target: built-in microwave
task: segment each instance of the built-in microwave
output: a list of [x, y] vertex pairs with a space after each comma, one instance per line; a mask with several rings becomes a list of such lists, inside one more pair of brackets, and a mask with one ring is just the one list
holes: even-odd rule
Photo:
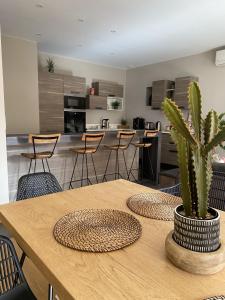
[[86, 107], [86, 103], [87, 101], [85, 97], [80, 97], [72, 95], [64, 95], [64, 108], [69, 109], [84, 109], [88, 108]]

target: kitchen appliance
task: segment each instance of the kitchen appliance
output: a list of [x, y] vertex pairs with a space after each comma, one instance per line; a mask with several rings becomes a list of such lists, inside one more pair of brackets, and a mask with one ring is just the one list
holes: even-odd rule
[[71, 110], [64, 110], [64, 133], [82, 133], [86, 131], [86, 112], [79, 112]]
[[145, 119], [140, 117], [136, 117], [138, 118], [134, 118], [133, 121], [133, 129], [137, 130], [138, 129], [145, 129]]
[[64, 108], [69, 109], [86, 109], [86, 105], [87, 101], [85, 97], [80, 97], [72, 95], [64, 95]]
[[155, 130], [156, 128], [156, 126], [154, 122], [145, 122], [145, 129], [150, 130]]
[[109, 128], [109, 119], [102, 119], [101, 123], [101, 127], [102, 129], [106, 129]]
[[156, 130], [161, 131], [162, 127], [162, 125], [160, 121], [157, 121], [155, 126], [156, 128]]

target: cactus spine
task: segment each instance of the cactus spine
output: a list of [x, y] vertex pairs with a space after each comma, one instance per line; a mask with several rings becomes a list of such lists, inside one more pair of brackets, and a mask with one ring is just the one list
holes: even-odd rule
[[166, 98], [162, 105], [163, 110], [166, 116], [172, 125], [171, 136], [177, 146], [178, 156], [178, 160], [180, 171], [181, 188], [183, 204], [186, 216], [189, 217], [206, 218], [208, 211], [208, 197], [212, 176], [212, 149], [225, 140], [225, 126], [221, 126], [221, 120], [215, 111], [211, 110], [207, 115], [205, 119], [202, 118], [202, 105], [200, 89], [196, 82], [192, 82], [189, 87], [188, 93], [189, 113], [191, 118], [192, 128], [190, 126], [184, 119], [184, 115], [173, 100]]

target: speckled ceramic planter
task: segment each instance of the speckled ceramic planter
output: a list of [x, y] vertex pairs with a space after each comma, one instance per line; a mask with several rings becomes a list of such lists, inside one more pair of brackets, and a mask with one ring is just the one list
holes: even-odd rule
[[214, 218], [206, 220], [195, 219], [189, 218], [182, 215], [181, 213], [183, 210], [183, 205], [176, 207], [175, 211], [174, 220], [174, 229], [173, 238], [176, 243], [181, 246], [187, 249], [198, 252], [212, 252], [217, 250], [220, 246], [220, 216], [218, 212], [213, 208], [209, 208], [209, 212]]

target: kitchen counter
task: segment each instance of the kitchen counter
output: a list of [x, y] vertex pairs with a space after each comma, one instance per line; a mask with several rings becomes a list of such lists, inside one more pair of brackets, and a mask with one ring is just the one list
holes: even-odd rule
[[[7, 149], [9, 185], [10, 197], [11, 201], [15, 201], [18, 181], [20, 177], [28, 173], [29, 164], [29, 160], [21, 156], [21, 153], [33, 152], [32, 144], [28, 144], [28, 134], [7, 135]], [[56, 147], [54, 156], [49, 161], [51, 171], [57, 178], [63, 189], [67, 189], [68, 187], [74, 163], [74, 155], [70, 150], [71, 148], [84, 146], [84, 142], [81, 139], [82, 134], [78, 133], [79, 134], [63, 134], [60, 139]], [[94, 155], [95, 163], [100, 182], [104, 173], [109, 151], [104, 149], [104, 144], [114, 144], [118, 143], [117, 135], [118, 129], [110, 129], [108, 130], [104, 130], [106, 133], [99, 149]], [[126, 159], [128, 167], [129, 168], [131, 164], [134, 152], [134, 148], [132, 145], [126, 152]], [[113, 152], [109, 167], [108, 172], [113, 174], [115, 167], [115, 158]], [[121, 173], [126, 179], [126, 175], [122, 155], [119, 159]], [[133, 141], [138, 141], [143, 135], [144, 130], [138, 130]], [[81, 157], [78, 160], [78, 165], [76, 177], [80, 179], [81, 171]], [[89, 170], [90, 169], [89, 176], [94, 178], [93, 168], [91, 162], [88, 157]], [[37, 171], [43, 171], [41, 161], [37, 161]], [[45, 151], [49, 149], [49, 145], [40, 145], [41, 151]], [[136, 156], [135, 166], [137, 165], [139, 157]], [[100, 130], [92, 130], [86, 132], [98, 132]]]

